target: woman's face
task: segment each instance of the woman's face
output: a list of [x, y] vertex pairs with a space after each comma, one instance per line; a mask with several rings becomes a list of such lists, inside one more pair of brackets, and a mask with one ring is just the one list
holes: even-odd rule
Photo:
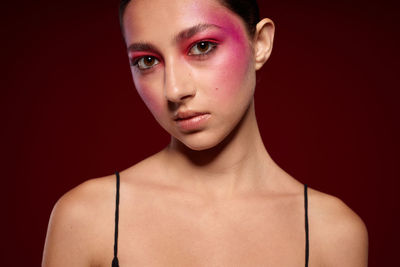
[[123, 19], [125, 40], [127, 44], [133, 79], [137, 91], [160, 125], [174, 137], [190, 148], [196, 150], [208, 149], [220, 143], [237, 125], [247, 110], [253, 98], [255, 83], [255, 72], [251, 41], [250, 41], [244, 24], [237, 15], [214, 0], [132, 0], [126, 8]]

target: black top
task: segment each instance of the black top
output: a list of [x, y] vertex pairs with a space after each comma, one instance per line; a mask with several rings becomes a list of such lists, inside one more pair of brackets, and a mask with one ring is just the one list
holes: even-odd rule
[[[118, 231], [119, 213], [119, 209], [120, 179], [119, 172], [115, 172], [116, 178], [116, 197], [115, 218], [115, 225], [114, 246], [114, 257], [112, 261], [112, 267], [119, 267], [118, 256], [117, 258], [118, 246]], [[305, 267], [308, 267], [309, 255], [309, 236], [308, 215], [308, 199], [307, 186], [308, 185], [304, 184], [304, 198], [305, 220]]]

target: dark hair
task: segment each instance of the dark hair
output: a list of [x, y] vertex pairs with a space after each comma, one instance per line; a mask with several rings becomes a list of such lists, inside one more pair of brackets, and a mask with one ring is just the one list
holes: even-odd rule
[[[254, 36], [256, 29], [256, 24], [260, 21], [259, 10], [258, 5], [256, 0], [217, 0], [223, 5], [238, 15], [243, 21], [247, 27], [247, 31], [250, 37]], [[128, 5], [131, 0], [121, 0], [119, 7], [119, 17], [121, 29], [123, 30], [123, 15], [127, 5]]]

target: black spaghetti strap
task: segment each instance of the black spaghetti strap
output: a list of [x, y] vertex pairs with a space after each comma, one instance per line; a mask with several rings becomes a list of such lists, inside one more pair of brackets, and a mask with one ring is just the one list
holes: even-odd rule
[[118, 172], [115, 173], [116, 177], [116, 198], [115, 217], [115, 225], [114, 244], [114, 257], [112, 261], [112, 267], [119, 267], [119, 263], [117, 255], [118, 249], [118, 233], [119, 213], [119, 199], [120, 181], [120, 177]]
[[307, 184], [304, 184], [304, 199], [305, 217], [305, 233], [306, 237], [305, 252], [305, 266], [308, 267], [309, 257], [309, 234], [308, 215], [308, 199]]

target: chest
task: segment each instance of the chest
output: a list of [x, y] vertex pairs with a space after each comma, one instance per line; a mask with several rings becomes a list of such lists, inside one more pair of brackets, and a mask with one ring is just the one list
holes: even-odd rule
[[[232, 266], [304, 266], [305, 260], [305, 242], [304, 219], [301, 209], [293, 207], [289, 209], [261, 209], [254, 207], [249, 207], [241, 209], [236, 206], [235, 210], [228, 207], [213, 208], [201, 211], [173, 209], [172, 207], [159, 210], [149, 209], [135, 212], [127, 210], [120, 215], [120, 221], [118, 247], [118, 256], [121, 267], [142, 266], [191, 266], [195, 267]], [[103, 266], [109, 266], [109, 261]]]

